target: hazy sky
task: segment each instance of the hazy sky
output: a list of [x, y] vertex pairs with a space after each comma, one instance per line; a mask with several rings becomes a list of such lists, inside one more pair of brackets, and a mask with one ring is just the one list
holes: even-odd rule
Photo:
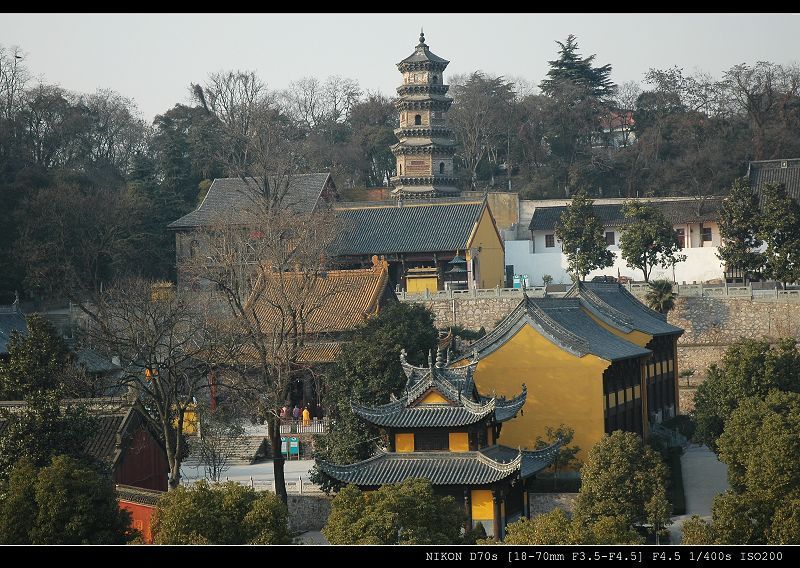
[[376, 90], [391, 96], [401, 77], [394, 64], [412, 53], [422, 24], [430, 50], [451, 62], [446, 75], [478, 70], [526, 79], [537, 85], [547, 72], [547, 61], [556, 57], [556, 40], [564, 40], [569, 33], [577, 35], [582, 55], [597, 54], [596, 64], [612, 63], [615, 83], [641, 79], [648, 68], [683, 67], [686, 71], [705, 70], [718, 77], [734, 64], [764, 60], [787, 64], [800, 60], [800, 15], [783, 14], [259, 14], [0, 14], [0, 45], [19, 45], [27, 54], [27, 64], [36, 77], [74, 91], [90, 92], [107, 87], [135, 100], [147, 120], [181, 102], [188, 102], [188, 84], [203, 81], [210, 72], [232, 69], [254, 70], [273, 89], [285, 88], [291, 80], [311, 75], [321, 78], [336, 74], [356, 79], [364, 90]]

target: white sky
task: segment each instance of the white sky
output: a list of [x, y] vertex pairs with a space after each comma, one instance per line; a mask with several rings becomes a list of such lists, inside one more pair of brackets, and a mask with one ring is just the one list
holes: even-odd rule
[[6, 47], [18, 45], [26, 52], [29, 69], [41, 80], [75, 91], [90, 92], [108, 87], [136, 101], [144, 117], [149, 120], [180, 102], [188, 102], [188, 84], [204, 81], [210, 72], [233, 69], [253, 70], [273, 89], [285, 88], [291, 80], [311, 75], [323, 78], [335, 74], [356, 79], [364, 90], [376, 90], [391, 96], [401, 77], [394, 64], [412, 53], [422, 24], [430, 50], [451, 62], [446, 74], [463, 73], [481, 69], [489, 73], [525, 78], [537, 85], [547, 73], [547, 61], [556, 57], [556, 40], [563, 41], [569, 33], [576, 34], [582, 55], [597, 54], [596, 64], [612, 63], [615, 83], [641, 79], [649, 68], [683, 67], [687, 72], [706, 71], [717, 77], [734, 64], [765, 60], [786, 64], [800, 60], [800, 14], [297, 14], [0, 14], [0, 43]]

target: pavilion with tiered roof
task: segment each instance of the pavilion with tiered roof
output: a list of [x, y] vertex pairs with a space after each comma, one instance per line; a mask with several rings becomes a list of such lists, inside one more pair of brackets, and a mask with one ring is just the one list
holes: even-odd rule
[[528, 481], [552, 463], [559, 449], [559, 443], [534, 451], [498, 445], [497, 440], [503, 423], [513, 419], [524, 405], [527, 393], [524, 383], [520, 394], [511, 398], [481, 395], [475, 386], [473, 375], [477, 362], [458, 368], [449, 367], [449, 350], [440, 346], [435, 363], [429, 354], [428, 366], [413, 366], [401, 353], [401, 363], [408, 380], [401, 395], [382, 405], [353, 404], [354, 414], [385, 430], [388, 438], [388, 447], [380, 449], [370, 458], [353, 464], [338, 465], [318, 460], [318, 468], [341, 483], [352, 483], [363, 489], [375, 489], [386, 484], [399, 483], [408, 478], [429, 479], [439, 493], [451, 495], [464, 503], [468, 529], [477, 524], [482, 524], [488, 536], [503, 536], [505, 525], [528, 513]]

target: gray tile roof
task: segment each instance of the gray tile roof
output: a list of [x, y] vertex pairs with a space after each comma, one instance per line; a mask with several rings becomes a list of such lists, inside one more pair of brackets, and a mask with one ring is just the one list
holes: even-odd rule
[[609, 325], [627, 333], [633, 330], [639, 331], [653, 336], [672, 335], [680, 336], [685, 331], [666, 322], [666, 316], [650, 309], [641, 302], [619, 283], [588, 282], [582, 282], [571, 288], [565, 297], [578, 298], [584, 308]]
[[[84, 440], [84, 452], [106, 463], [113, 468], [122, 455], [123, 445], [129, 438], [136, 427], [143, 419], [133, 407], [119, 399], [70, 399], [62, 402], [64, 406], [78, 404], [86, 408], [90, 417], [94, 419], [91, 436]], [[8, 411], [25, 407], [26, 403], [22, 401], [1, 401], [0, 406]], [[0, 434], [5, 430], [9, 422], [0, 415]]]
[[[580, 301], [576, 298], [526, 298], [490, 332], [471, 346], [481, 359], [493, 352], [508, 341], [525, 325], [529, 325], [551, 342], [562, 349], [578, 357], [591, 354], [609, 361], [620, 360], [648, 355], [652, 351], [640, 347], [617, 336], [603, 328], [589, 317], [581, 308]], [[465, 360], [468, 356], [462, 356], [457, 361]]]
[[[388, 428], [419, 428], [467, 426], [488, 419], [494, 422], [502, 422], [514, 418], [524, 404], [527, 392], [523, 383], [521, 394], [511, 399], [481, 396], [475, 387], [473, 375], [477, 362], [458, 368], [446, 368], [443, 351], [439, 351], [436, 364], [429, 358], [429, 367], [419, 367], [408, 364], [404, 350], [401, 354], [401, 362], [408, 379], [401, 398], [394, 397], [390, 403], [377, 406], [369, 406], [356, 403], [352, 405], [355, 414], [375, 425]], [[449, 403], [435, 404], [416, 404], [430, 391], [436, 391], [448, 399]]]
[[351, 483], [361, 486], [375, 486], [398, 483], [410, 478], [426, 478], [434, 485], [487, 485], [515, 475], [529, 477], [551, 464], [558, 446], [554, 445], [543, 450], [531, 451], [521, 451], [502, 446], [494, 446], [472, 452], [426, 452], [392, 453], [380, 452], [366, 460], [350, 465], [335, 465], [317, 459], [318, 467], [327, 474], [344, 483]]
[[430, 52], [428, 45], [424, 43], [424, 34], [421, 34], [420, 38], [420, 42], [416, 47], [414, 53], [401, 61], [397, 66], [401, 66], [406, 63], [416, 63], [431, 62], [447, 65], [450, 62]]
[[[167, 226], [173, 229], [186, 229], [208, 225], [219, 221], [228, 215], [235, 215], [239, 212], [252, 210], [255, 193], [254, 186], [248, 185], [239, 178], [215, 178], [205, 198], [198, 208]], [[311, 212], [320, 205], [322, 191], [330, 177], [329, 173], [294, 174], [289, 181], [289, 189], [284, 201], [286, 207], [299, 212]]]
[[[758, 161], [750, 162], [748, 172], [751, 188], [761, 194], [761, 190], [764, 184], [771, 183], [783, 183], [789, 196], [800, 202], [800, 159], [794, 159], [776, 160]], [[786, 167], [782, 167], [785, 163]]]
[[8, 353], [8, 344], [12, 332], [16, 331], [22, 334], [27, 333], [27, 323], [25, 317], [15, 304], [10, 306], [0, 306], [0, 355]]
[[[716, 221], [719, 217], [723, 197], [711, 197], [701, 201], [692, 199], [684, 200], [655, 201], [650, 202], [661, 210], [667, 220], [673, 225], [706, 221]], [[566, 206], [536, 206], [529, 227], [531, 231], [553, 230], [560, 219], [562, 213], [566, 210]], [[623, 227], [630, 223], [625, 218], [622, 204], [594, 204], [594, 213], [605, 227]]]
[[141, 488], [127, 485], [117, 484], [116, 489], [117, 499], [139, 504], [155, 506], [160, 498], [165, 492], [161, 491]]
[[364, 207], [338, 210], [338, 215], [345, 225], [341, 235], [336, 245], [338, 254], [346, 255], [384, 254], [420, 252], [442, 252], [463, 250], [483, 209], [483, 202], [465, 202], [418, 205], [403, 202], [403, 206]]

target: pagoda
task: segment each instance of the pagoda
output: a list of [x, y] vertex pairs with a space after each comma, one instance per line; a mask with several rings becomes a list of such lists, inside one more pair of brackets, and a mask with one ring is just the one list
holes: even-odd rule
[[401, 396], [392, 398], [388, 404], [372, 406], [353, 403], [353, 411], [359, 417], [384, 430], [388, 439], [388, 448], [378, 449], [372, 457], [350, 465], [337, 465], [321, 460], [316, 463], [323, 472], [342, 483], [353, 484], [367, 490], [401, 482], [408, 478], [424, 478], [430, 480], [438, 494], [450, 495], [463, 504], [467, 520], [465, 530], [481, 523], [487, 535], [502, 538], [506, 524], [524, 516], [529, 517], [528, 502], [529, 481], [540, 471], [551, 465], [558, 452], [560, 442], [539, 450], [531, 451], [499, 445], [497, 441], [503, 423], [513, 419], [525, 403], [527, 393], [523, 383], [521, 393], [510, 399], [484, 396], [477, 391], [473, 378], [477, 357], [468, 365], [458, 368], [449, 366], [449, 349], [446, 361], [442, 346], [451, 342], [446, 338], [439, 345], [435, 365], [429, 352], [428, 367], [413, 366], [407, 361], [405, 351], [401, 352], [401, 363], [408, 380]]
[[453, 156], [456, 148], [452, 132], [447, 125], [446, 114], [452, 103], [452, 99], [446, 95], [449, 87], [443, 83], [443, 72], [450, 62], [430, 52], [422, 32], [414, 53], [397, 64], [403, 76], [403, 83], [397, 90], [399, 97], [395, 104], [400, 114], [400, 126], [394, 132], [400, 142], [390, 147], [396, 159], [397, 175], [391, 178], [393, 189], [392, 194], [398, 197], [425, 197], [458, 196], [457, 178], [453, 170]]

